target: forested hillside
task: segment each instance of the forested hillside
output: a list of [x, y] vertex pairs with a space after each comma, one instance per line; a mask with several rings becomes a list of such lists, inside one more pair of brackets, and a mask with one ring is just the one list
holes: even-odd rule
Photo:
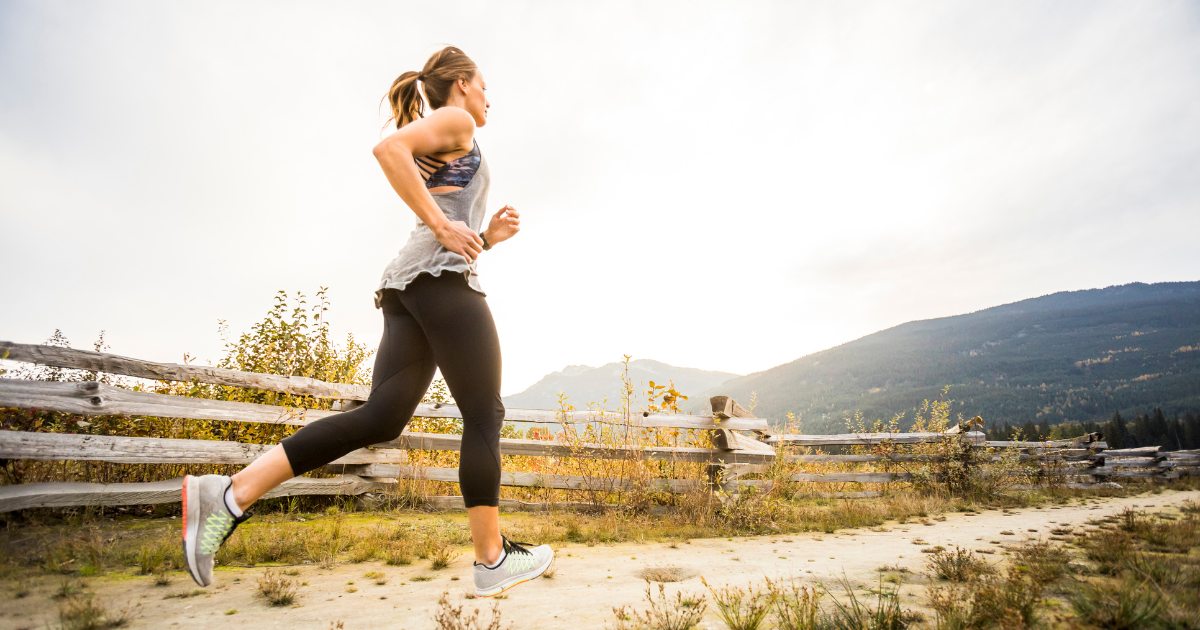
[[1099, 289], [1061, 292], [960, 315], [905, 323], [764, 371], [732, 379], [706, 391], [694, 392], [693, 401], [704, 401], [709, 394], [723, 393], [744, 401], [757, 392], [756, 414], [780, 423], [789, 411], [797, 414], [806, 432], [834, 432], [845, 429], [845, 419], [859, 409], [867, 419], [889, 419], [902, 412], [908, 420], [922, 399], [935, 399], [946, 384], [957, 411], [982, 416], [989, 427], [1032, 423], [1045, 427], [1065, 422], [1101, 422], [1119, 412], [1128, 419], [1157, 408], [1168, 417], [1200, 410], [1200, 282], [1169, 282], [1152, 284], [1136, 283]]

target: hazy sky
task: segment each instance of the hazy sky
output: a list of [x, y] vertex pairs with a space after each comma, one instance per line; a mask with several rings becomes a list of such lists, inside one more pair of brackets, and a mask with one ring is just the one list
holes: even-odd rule
[[89, 348], [102, 328], [113, 353], [166, 361], [214, 362], [223, 354], [216, 321], [224, 318], [235, 336], [265, 315], [278, 289], [309, 293], [328, 285], [333, 333], [377, 346], [383, 323], [372, 296], [384, 267], [404, 243], [417, 218], [390, 188], [371, 152], [389, 112], [379, 102], [392, 80], [447, 43], [459, 46], [481, 66], [493, 107], [477, 138], [493, 172], [488, 215], [509, 203], [522, 213], [520, 234], [479, 258], [480, 278], [500, 332], [506, 396], [565, 366], [647, 358], [684, 366], [749, 374], [907, 321], [958, 314], [1058, 291], [1200, 277], [1200, 4], [1193, 2], [565, 2], [1, 2], [0, 10], [0, 339], [40, 344], [60, 327], [75, 347]]

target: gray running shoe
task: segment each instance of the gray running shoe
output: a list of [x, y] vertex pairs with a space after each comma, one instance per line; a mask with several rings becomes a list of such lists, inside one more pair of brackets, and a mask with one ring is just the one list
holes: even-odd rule
[[231, 477], [224, 475], [209, 474], [200, 476], [185, 475], [182, 488], [183, 523], [183, 549], [189, 573], [200, 586], [209, 586], [212, 581], [212, 570], [216, 551], [239, 524], [252, 515], [246, 510], [241, 517], [235, 517], [229, 510], [224, 501], [225, 490], [232, 484]]
[[503, 548], [507, 554], [501, 564], [492, 570], [477, 562], [473, 562], [475, 593], [477, 597], [488, 597], [496, 595], [518, 584], [541, 576], [549, 567], [554, 559], [554, 553], [550, 546], [545, 544], [530, 548], [525, 547], [528, 543], [510, 541], [502, 535]]

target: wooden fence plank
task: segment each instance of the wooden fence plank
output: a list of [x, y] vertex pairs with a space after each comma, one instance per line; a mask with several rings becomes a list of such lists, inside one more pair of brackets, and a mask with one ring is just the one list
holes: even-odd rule
[[845, 482], [868, 483], [883, 483], [899, 481], [906, 481], [911, 479], [911, 474], [902, 472], [863, 472], [859, 473], [794, 473], [789, 480], [800, 482]]
[[[753, 487], [761, 493], [770, 491], [774, 486], [774, 480], [738, 480], [725, 482], [722, 487], [725, 491], [734, 494], [740, 493], [743, 488]], [[808, 495], [819, 498], [839, 498], [852, 499], [877, 497], [882, 495], [882, 491], [874, 490], [870, 491], [836, 492], [819, 492]]]
[[1087, 471], [1088, 474], [1098, 477], [1155, 477], [1165, 475], [1171, 472], [1171, 466], [1167, 466], [1168, 462], [1163, 462], [1161, 465], [1150, 468], [1137, 468], [1115, 467], [1105, 466], [1092, 468]]
[[[798, 482], [835, 482], [880, 483], [910, 480], [911, 474], [904, 472], [838, 472], [836, 473], [793, 473], [788, 479]], [[727, 467], [725, 477], [727, 481], [737, 480], [748, 474], [760, 474], [769, 472], [771, 465], [753, 464], [734, 464]], [[745, 480], [749, 482], [762, 480]]]
[[[927, 433], [860, 433], [821, 435], [787, 434], [772, 436], [762, 441], [768, 444], [775, 445], [823, 446], [857, 445], [933, 443], [946, 439], [947, 434], [935, 432]], [[980, 432], [970, 432], [963, 434], [967, 440], [975, 443], [984, 442], [984, 434]]]
[[1085, 438], [1071, 438], [1062, 440], [1042, 441], [986, 441], [985, 445], [990, 447], [1011, 448], [1040, 449], [1075, 448], [1096, 443], [1095, 441], [1091, 442], [1085, 441]]
[[306, 377], [245, 372], [224, 368], [149, 361], [114, 354], [44, 345], [23, 344], [0, 340], [0, 358], [60, 367], [81, 369], [148, 379], [187, 382], [197, 382], [257, 389], [326, 398], [366, 400], [369, 390], [368, 386], [326, 382]]
[[30, 408], [88, 415], [142, 416], [299, 425], [339, 412], [197, 398], [133, 391], [97, 382], [49, 382], [12, 379], [0, 379], [0, 407]]
[[[182, 397], [125, 390], [96, 382], [66, 383], [0, 379], [0, 406], [41, 408], [88, 415], [142, 415], [227, 421], [250, 421], [301, 426], [338, 412], [310, 409], [288, 409], [267, 405]], [[622, 458], [641, 451], [647, 458], [681, 461], [769, 461], [773, 455], [688, 447], [654, 447], [646, 449], [617, 447], [604, 447], [589, 444], [582, 447], [584, 456], [606, 458]], [[375, 446], [440, 450], [459, 450], [461, 435], [404, 432], [398, 440]], [[540, 440], [501, 438], [504, 454], [555, 456], [569, 456], [573, 453], [566, 445]]]
[[828, 454], [806, 455], [785, 455], [785, 460], [790, 462], [811, 463], [854, 463], [877, 462], [932, 462], [945, 458], [934, 455], [910, 454], [897, 453], [884, 455], [880, 454], [846, 455]]
[[[324, 399], [367, 400], [370, 389], [365, 385], [337, 383], [304, 377], [248, 372], [216, 367], [151, 361], [107, 353], [45, 345], [25, 344], [0, 340], [0, 359], [87, 370], [147, 379], [186, 382], [197, 382], [311, 396]], [[745, 430], [766, 430], [768, 426], [766, 419], [749, 417], [715, 421], [713, 417], [682, 414], [634, 414], [629, 423], [636, 426], [705, 429], [723, 428]], [[568, 422], [592, 421], [610, 424], [624, 424], [624, 417], [614, 412], [605, 412], [597, 419], [594, 411], [586, 410], [569, 412], [564, 415], [560, 411], [513, 409], [505, 415], [507, 420], [541, 423], [558, 424], [560, 416]], [[461, 412], [453, 405], [430, 405], [418, 409], [416, 416], [461, 418]]]
[[[39, 460], [71, 459], [120, 463], [165, 463], [246, 464], [273, 446], [223, 441], [151, 438], [9, 431], [0, 431], [0, 458]], [[398, 464], [407, 461], [407, 452], [399, 449], [359, 449], [327, 464], [325, 468], [332, 472], [351, 472], [359, 476], [403, 478], [458, 482], [458, 469], [415, 466]], [[554, 475], [517, 471], [502, 473], [501, 485], [563, 489], [580, 489], [595, 488], [628, 490], [636, 486], [632, 480], [602, 479], [582, 476]], [[701, 484], [698, 480], [674, 479], [651, 479], [650, 484], [653, 489], [680, 493]]]
[[[523, 471], [501, 471], [501, 485], [513, 487], [544, 487], [553, 489], [584, 490], [590, 489], [604, 491], [629, 490], [635, 488], [637, 484], [632, 480], [613, 478], [602, 478], [538, 473]], [[409, 465], [395, 466], [395, 475], [386, 475], [409, 479], [426, 479], [434, 481], [459, 482], [459, 472], [457, 468], [424, 467]], [[655, 478], [648, 480], [649, 489], [677, 493], [696, 489], [704, 485], [700, 480]]]
[[[286, 407], [134, 391], [98, 382], [53, 382], [16, 379], [0, 379], [0, 407], [33, 408], [88, 415], [134, 415], [224, 421], [241, 421], [300, 425], [335, 414], [339, 411]], [[723, 420], [698, 415], [634, 413], [628, 426], [642, 428], [677, 428], [703, 430], [719, 428], [750, 430], [767, 428], [767, 420], [760, 418], [742, 418]], [[561, 425], [560, 416], [568, 423], [589, 422], [623, 425], [623, 419], [616, 412], [577, 411], [564, 414], [551, 410], [505, 409], [505, 420]], [[455, 405], [421, 403], [416, 409], [414, 417], [447, 418], [462, 418], [461, 410]]]
[[711, 440], [716, 448], [726, 451], [738, 451], [746, 453], [755, 453], [774, 458], [775, 450], [769, 445], [759, 440], [744, 436], [728, 429], [714, 431]]
[[1161, 454], [1158, 456], [1148, 456], [1144, 457], [1134, 456], [1126, 457], [1112, 456], [1107, 452], [1098, 458], [1107, 466], [1152, 466], [1160, 462], [1168, 459]]
[[1103, 451], [1106, 457], [1128, 457], [1151, 456], [1158, 455], [1161, 451], [1161, 446], [1149, 446], [1144, 447], [1121, 449], [1112, 449]]
[[[550, 456], [563, 457], [580, 456], [615, 459], [630, 457], [640, 457], [651, 460], [703, 462], [753, 462], [758, 463], [772, 461], [773, 455], [692, 447], [613, 447], [596, 444], [583, 444], [577, 454], [569, 445], [544, 440], [528, 439], [500, 438], [501, 455]], [[378, 447], [389, 447], [432, 450], [460, 450], [462, 435], [407, 432], [401, 434], [396, 440], [380, 443]]]
[[[158, 482], [109, 484], [69, 482], [48, 482], [0, 486], [0, 512], [43, 507], [62, 507], [88, 505], [117, 506], [180, 502], [182, 477]], [[367, 481], [351, 475], [338, 478], [320, 479], [300, 477], [289, 480], [265, 494], [266, 498], [299, 495], [339, 495], [390, 490], [395, 484]]]
[[[521, 501], [516, 499], [500, 498], [500, 507], [507, 511], [520, 511], [543, 512], [558, 510], [567, 510], [591, 512], [613, 508], [617, 506], [598, 506], [589, 502], [558, 502], [550, 503]], [[459, 496], [431, 496], [424, 499], [425, 505], [430, 508], [437, 510], [465, 510], [463, 498]], [[657, 515], [669, 513], [675, 509], [671, 506], [665, 505], [652, 505], [650, 509], [650, 514]]]
[[[13, 459], [48, 460], [71, 459], [120, 463], [154, 463], [247, 464], [274, 445], [211, 440], [156, 438], [38, 432], [0, 431], [0, 458]], [[354, 451], [332, 462], [331, 465], [348, 464], [396, 463], [407, 461], [407, 452], [399, 449], [375, 449], [369, 448]]]

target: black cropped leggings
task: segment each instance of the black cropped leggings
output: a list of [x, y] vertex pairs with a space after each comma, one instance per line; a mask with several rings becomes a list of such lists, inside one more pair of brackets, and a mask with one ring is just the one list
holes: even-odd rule
[[374, 365], [372, 387], [368, 400], [359, 407], [311, 422], [281, 441], [294, 474], [301, 475], [357, 449], [398, 438], [429, 388], [438, 366], [464, 419], [458, 478], [465, 506], [499, 506], [500, 471], [499, 436], [506, 410], [500, 398], [501, 354], [496, 328], [485, 296], [469, 287], [463, 273], [445, 270], [439, 277], [423, 272], [402, 290], [384, 289], [381, 306], [384, 317], [384, 330]]

